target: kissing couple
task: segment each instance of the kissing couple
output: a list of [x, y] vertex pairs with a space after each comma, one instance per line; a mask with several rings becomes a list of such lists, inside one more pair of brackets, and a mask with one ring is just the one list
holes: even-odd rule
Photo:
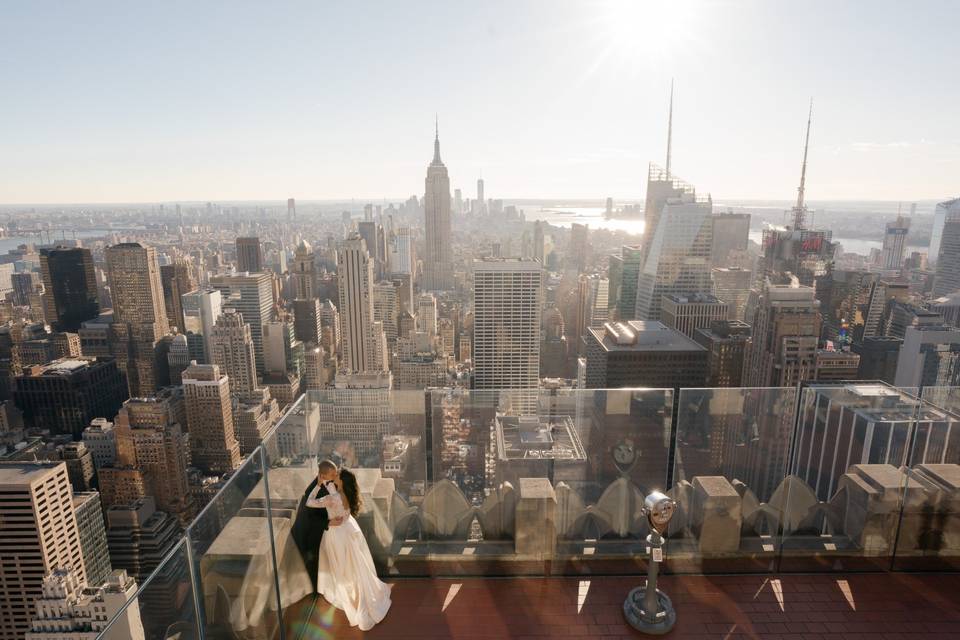
[[344, 611], [350, 624], [364, 631], [369, 630], [385, 617], [391, 605], [390, 586], [379, 580], [368, 545], [355, 517], [359, 513], [362, 501], [356, 475], [331, 460], [322, 460], [318, 466], [318, 474], [305, 491], [299, 503], [292, 533], [317, 592], [335, 607]]

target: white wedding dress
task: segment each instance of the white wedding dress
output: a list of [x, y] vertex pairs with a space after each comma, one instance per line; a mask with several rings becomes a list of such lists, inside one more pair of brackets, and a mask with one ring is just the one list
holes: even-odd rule
[[332, 605], [344, 611], [351, 626], [355, 626], [364, 631], [371, 629], [385, 617], [391, 605], [390, 586], [379, 580], [370, 551], [361, 529], [353, 516], [346, 512], [336, 489], [328, 486], [332, 494], [321, 498], [312, 496], [307, 506], [327, 508], [331, 520], [342, 515], [347, 517], [340, 526], [330, 526], [324, 534], [320, 545], [317, 590]]

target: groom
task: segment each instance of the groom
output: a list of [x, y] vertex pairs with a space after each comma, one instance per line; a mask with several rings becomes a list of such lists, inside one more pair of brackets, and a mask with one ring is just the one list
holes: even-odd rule
[[328, 481], [333, 481], [337, 474], [337, 468], [335, 464], [327, 459], [318, 464], [318, 474], [307, 487], [299, 502], [292, 530], [292, 536], [301, 554], [310, 577], [315, 591], [317, 587], [319, 550], [323, 535], [331, 523], [335, 526], [341, 523], [337, 520], [330, 521], [328, 514], [326, 509], [306, 507], [306, 501], [320, 484], [318, 498], [329, 494], [325, 486]]

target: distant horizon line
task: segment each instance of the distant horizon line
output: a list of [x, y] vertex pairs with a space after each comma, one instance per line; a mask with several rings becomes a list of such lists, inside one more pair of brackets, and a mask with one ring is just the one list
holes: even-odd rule
[[[31, 207], [61, 207], [153, 205], [204, 205], [208, 203], [215, 204], [269, 204], [286, 207], [287, 198], [271, 199], [196, 199], [120, 201], [22, 202], [0, 203], [0, 208]], [[942, 196], [907, 199], [830, 198], [806, 199], [808, 205], [819, 203], [881, 203], [890, 204], [937, 203], [953, 199], [958, 196]], [[491, 198], [507, 204], [526, 204], [555, 203], [559, 204], [588, 203], [605, 206], [606, 197], [535, 197], [507, 198]], [[297, 204], [347, 204], [358, 206], [396, 203], [401, 205], [415, 193], [401, 198], [315, 198], [303, 199], [295, 198]], [[714, 205], [721, 205], [728, 201], [738, 203], [782, 203], [791, 204], [796, 201], [791, 198], [768, 198], [752, 197], [712, 196]], [[642, 204], [645, 200], [645, 196], [613, 198], [614, 204]]]

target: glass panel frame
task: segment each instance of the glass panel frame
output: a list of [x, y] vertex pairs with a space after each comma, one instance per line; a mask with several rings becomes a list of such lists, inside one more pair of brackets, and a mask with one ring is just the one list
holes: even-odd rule
[[892, 566], [898, 533], [904, 477], [901, 468], [908, 460], [920, 402], [917, 389], [898, 389], [883, 383], [859, 382], [848, 384], [814, 384], [802, 389], [788, 481], [778, 571], [783, 572], [835, 572], [886, 571]]
[[781, 515], [796, 415], [798, 393], [795, 387], [783, 388], [722, 388], [682, 389], [679, 395], [672, 489], [680, 504], [669, 539], [671, 568], [674, 572], [708, 573], [775, 572], [779, 553]]
[[901, 571], [960, 571], [960, 469], [960, 387], [925, 387], [922, 391], [916, 430], [913, 440], [909, 464], [905, 469], [905, 480], [902, 489], [902, 509], [893, 569]]
[[[550, 568], [553, 575], [632, 575], [646, 572], [645, 539], [650, 530], [642, 510], [644, 497], [654, 490], [670, 492], [671, 448], [675, 438], [673, 417], [675, 392], [671, 389], [645, 389], [590, 389], [569, 391], [566, 412], [570, 416], [584, 454], [584, 463], [572, 467], [564, 477], [554, 473], [552, 478], [556, 497], [557, 542], [555, 556]], [[671, 562], [668, 551], [663, 570], [669, 571]], [[564, 406], [553, 400], [553, 406]], [[555, 409], [546, 413], [555, 416]]]
[[283, 628], [278, 614], [279, 604], [276, 591], [277, 575], [273, 533], [263, 476], [262, 449], [258, 447], [230, 477], [221, 490], [187, 529], [186, 536], [192, 548], [199, 596], [203, 615], [203, 635], [230, 634], [242, 638], [283, 637]]
[[186, 538], [180, 538], [177, 543], [143, 584], [138, 585], [136, 594], [130, 598], [97, 637], [106, 640], [129, 640], [178, 637], [182, 640], [199, 640], [202, 636], [199, 620], [200, 612], [195, 577], [192, 567], [192, 560]]

